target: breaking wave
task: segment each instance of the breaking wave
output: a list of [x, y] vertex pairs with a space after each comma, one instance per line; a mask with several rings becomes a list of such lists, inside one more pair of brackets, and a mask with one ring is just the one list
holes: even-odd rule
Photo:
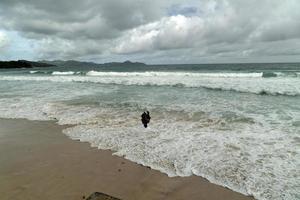
[[36, 74], [34, 75], [41, 74], [50, 74], [53, 72], [49, 71], [51, 72], [43, 71], [41, 71], [33, 70], [28, 72], [31, 74]]
[[16, 76], [8, 75], [4, 76], [0, 76], [0, 80], [23, 81], [41, 81], [64, 82], [86, 82], [104, 84], [131, 85], [152, 86], [167, 86], [178, 87], [201, 88], [212, 90], [229, 91], [247, 93], [251, 93], [261, 95], [279, 95], [296, 96], [300, 95], [300, 79], [293, 77], [266, 78], [262, 78], [262, 73], [195, 73], [173, 72], [103, 72], [91, 71], [87, 72], [85, 76], [77, 72], [70, 71], [66, 72], [53, 72], [51, 76], [47, 75], [43, 76], [39, 76], [35, 75], [29, 76], [20, 75]]
[[189, 76], [187, 77], [205, 77], [224, 78], [261, 78], [282, 77], [299, 77], [300, 73], [294, 72], [285, 73], [279, 72], [263, 72], [241, 73], [211, 73], [183, 72], [157, 72], [153, 71], [145, 72], [107, 72], [95, 71], [93, 70], [86, 73], [87, 76], [113, 76], [117, 77], [136, 76], [140, 76], [153, 77], [151, 76], [160, 77], [166, 77], [170, 76], [183, 77]]
[[125, 77], [130, 76], [151, 77], [168, 77], [172, 76], [181, 77], [212, 77], [219, 78], [217, 77], [224, 78], [255, 78], [262, 77], [263, 73], [208, 73], [178, 72], [156, 72], [152, 71], [146, 72], [107, 72], [93, 71], [93, 70], [86, 73], [87, 76], [106, 76]]
[[286, 73], [280, 72], [263, 72], [262, 77], [265, 78], [281, 77], [300, 77], [300, 73], [296, 72], [284, 72]]
[[263, 72], [241, 73], [208, 73], [186, 72], [157, 72], [153, 71], [145, 72], [105, 72], [90, 70], [92, 71], [84, 72], [80, 71], [76, 72], [72, 71], [55, 71], [51, 72], [43, 71], [29, 71], [30, 74], [41, 74], [64, 75], [84, 75], [93, 77], [97, 76], [102, 77], [110, 77], [108, 76], [123, 77], [132, 76], [137, 77], [135, 76], [142, 77], [166, 77], [170, 76], [183, 77], [199, 77], [226, 78], [265, 78], [288, 77], [300, 77], [300, 73], [298, 72]]
[[72, 71], [62, 72], [58, 71], [54, 71], [53, 73], [52, 71], [52, 75], [72, 75], [76, 73]]

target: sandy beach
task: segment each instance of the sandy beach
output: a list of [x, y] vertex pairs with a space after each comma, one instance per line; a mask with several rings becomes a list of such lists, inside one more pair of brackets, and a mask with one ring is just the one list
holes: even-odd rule
[[121, 199], [173, 199], [211, 199], [226, 199], [230, 200], [245, 199], [252, 199], [223, 187], [212, 184], [203, 178], [194, 176], [188, 177], [180, 177], [170, 178], [166, 175], [155, 170], [136, 164], [121, 157], [113, 156], [111, 151], [105, 151], [90, 147], [89, 144], [71, 140], [62, 133], [63, 126], [59, 126], [53, 122], [48, 122], [8, 119], [0, 119], [0, 199], [4, 200], [13, 199], [44, 199], [66, 200], [83, 199], [87, 197], [92, 193], [98, 191], [114, 196]]

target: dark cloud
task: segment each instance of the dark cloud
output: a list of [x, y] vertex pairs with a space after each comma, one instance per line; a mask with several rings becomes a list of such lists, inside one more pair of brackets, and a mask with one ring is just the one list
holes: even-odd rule
[[0, 24], [7, 29], [12, 29], [27, 33], [31, 33], [30, 36], [34, 34], [38, 35], [47, 36], [57, 35], [59, 37], [70, 39], [82, 38], [99, 39], [103, 39], [116, 37], [121, 31], [126, 30], [157, 19], [161, 16], [162, 12], [159, 8], [151, 9], [151, 7], [155, 6], [155, 2], [143, 1], [119, 1], [101, 0], [103, 1], [91, 0], [86, 1], [78, 0], [71, 1], [35, 0], [29, 1], [0, 1], [2, 23]]
[[[254, 60], [262, 56], [283, 55], [299, 55], [300, 27], [300, 2], [296, 0], [283, 1], [279, 0], [260, 0], [240, 1], [218, 0], [167, 0], [163, 1], [157, 0], [148, 1], [144, 0], [124, 0], [120, 1], [108, 0], [75, 0], [71, 1], [61, 0], [29, 0], [25, 1], [17, 0], [0, 0], [0, 31], [15, 31], [22, 37], [36, 43], [39, 47], [33, 59], [45, 58], [50, 59], [82, 59], [110, 57], [111, 59], [129, 57], [148, 61], [154, 58], [160, 61], [176, 58], [191, 62], [197, 60], [221, 60], [225, 57], [233, 60], [237, 58], [243, 59], [248, 58]], [[14, 38], [5, 37], [5, 45]], [[4, 46], [3, 33], [0, 42]]]

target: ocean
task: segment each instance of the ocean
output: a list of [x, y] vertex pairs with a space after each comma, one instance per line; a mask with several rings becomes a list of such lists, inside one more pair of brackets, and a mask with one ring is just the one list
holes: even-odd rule
[[[213, 183], [227, 187], [235, 191], [248, 195], [253, 195], [257, 200], [300, 199], [300, 63], [280, 63], [278, 64], [225, 64], [191, 65], [170, 65], [91, 67], [66, 67], [0, 70], [0, 118], [25, 118], [31, 120], [57, 120], [59, 124], [70, 124], [75, 125], [63, 131], [72, 139], [88, 142], [94, 147], [113, 150], [114, 154], [173, 176], [201, 176]], [[150, 110], [151, 121], [147, 129], [143, 127], [140, 117], [145, 110]]]

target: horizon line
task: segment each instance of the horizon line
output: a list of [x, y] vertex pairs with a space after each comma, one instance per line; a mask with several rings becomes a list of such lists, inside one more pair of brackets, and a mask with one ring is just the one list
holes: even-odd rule
[[42, 63], [46, 61], [51, 62], [59, 61], [62, 62], [74, 61], [77, 62], [83, 62], [97, 64], [102, 65], [100, 64], [117, 63], [124, 63], [130, 61], [128, 62], [135, 63], [140, 63], [152, 66], [155, 65], [212, 65], [231, 64], [300, 64], [300, 61], [288, 62], [228, 62], [220, 63], [222, 62], [210, 63], [180, 63], [172, 64], [170, 63], [166, 64], [162, 63], [158, 64], [148, 64], [144, 62], [138, 61], [124, 60], [126, 61], [114, 61], [102, 63], [92, 61], [88, 61], [72, 60], [73, 59], [67, 60], [59, 60], [61, 59], [53, 60], [33, 60], [19, 59], [17, 60], [0, 60], [0, 62], [20, 61], [38, 62]]

